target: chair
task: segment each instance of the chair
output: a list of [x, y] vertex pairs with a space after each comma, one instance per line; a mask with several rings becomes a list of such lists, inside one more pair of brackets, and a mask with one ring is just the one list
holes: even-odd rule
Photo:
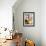
[[15, 33], [15, 38], [16, 46], [22, 46], [22, 33]]

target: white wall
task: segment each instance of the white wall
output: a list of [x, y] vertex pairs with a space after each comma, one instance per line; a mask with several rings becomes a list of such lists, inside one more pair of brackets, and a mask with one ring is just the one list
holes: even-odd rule
[[12, 28], [12, 7], [16, 1], [17, 0], [0, 0], [0, 27], [6, 27], [10, 29]]
[[42, 46], [46, 46], [46, 0], [41, 0], [41, 36]]
[[[40, 45], [41, 43], [40, 39], [41, 41], [40, 34], [41, 36], [40, 31], [41, 33], [40, 24], [40, 11], [41, 7], [39, 6], [41, 6], [40, 2], [41, 4], [40, 0], [23, 0], [22, 4], [21, 2], [20, 5], [16, 8], [18, 9], [15, 9], [14, 15], [15, 23], [14, 21], [15, 25], [15, 29], [19, 31], [17, 32], [22, 32], [24, 36], [24, 38], [28, 37], [27, 38], [35, 41], [36, 46], [42, 46]], [[33, 27], [23, 27], [23, 12], [29, 12], [27, 11], [31, 12], [35, 12], [35, 26]]]

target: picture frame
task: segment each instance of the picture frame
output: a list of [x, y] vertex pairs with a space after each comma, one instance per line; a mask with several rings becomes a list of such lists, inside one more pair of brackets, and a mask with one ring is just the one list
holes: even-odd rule
[[23, 26], [28, 27], [34, 27], [35, 25], [35, 12], [23, 12]]

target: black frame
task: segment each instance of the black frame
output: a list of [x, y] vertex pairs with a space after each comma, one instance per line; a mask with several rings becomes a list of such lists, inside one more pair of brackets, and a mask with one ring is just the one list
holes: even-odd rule
[[[26, 27], [34, 27], [35, 25], [35, 12], [23, 12], [23, 26]], [[25, 25], [24, 22], [25, 13], [28, 14], [33, 14], [33, 25]]]

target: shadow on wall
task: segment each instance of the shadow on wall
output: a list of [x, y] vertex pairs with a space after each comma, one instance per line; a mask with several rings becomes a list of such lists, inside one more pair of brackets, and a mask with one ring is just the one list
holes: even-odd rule
[[42, 38], [37, 38], [36, 36], [32, 37], [34, 36], [30, 34], [29, 33], [27, 37], [27, 34], [25, 34], [23, 33], [24, 40], [29, 39], [33, 41], [34, 41], [35, 45], [37, 46], [41, 46], [41, 40], [40, 39]]

